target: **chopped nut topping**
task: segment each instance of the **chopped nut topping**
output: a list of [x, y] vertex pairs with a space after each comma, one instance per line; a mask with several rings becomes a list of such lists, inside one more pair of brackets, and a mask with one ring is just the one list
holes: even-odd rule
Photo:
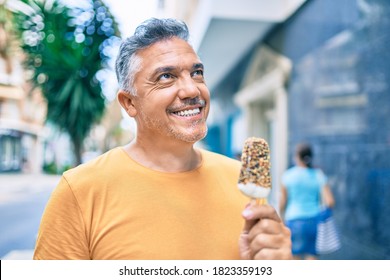
[[239, 183], [245, 184], [248, 183], [252, 183], [262, 187], [271, 188], [271, 176], [270, 169], [271, 165], [270, 160], [270, 152], [268, 144], [264, 139], [252, 137], [246, 140], [243, 149], [241, 158], [242, 166], [239, 178]]

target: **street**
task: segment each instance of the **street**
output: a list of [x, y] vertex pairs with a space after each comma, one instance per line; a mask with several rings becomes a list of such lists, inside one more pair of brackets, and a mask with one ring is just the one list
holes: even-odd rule
[[46, 175], [40, 174], [0, 174], [0, 220], [1, 224], [0, 237], [0, 260], [12, 252], [12, 255], [24, 253], [24, 257], [32, 254], [40, 221], [44, 208], [51, 193], [59, 180], [59, 176]]

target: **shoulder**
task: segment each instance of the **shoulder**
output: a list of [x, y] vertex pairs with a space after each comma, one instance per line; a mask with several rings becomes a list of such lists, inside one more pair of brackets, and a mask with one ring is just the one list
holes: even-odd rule
[[325, 176], [325, 174], [322, 169], [318, 168], [313, 168], [314, 171], [318, 174], [322, 176]]
[[298, 172], [299, 172], [298, 168], [295, 166], [293, 166], [289, 168], [284, 172], [283, 176], [286, 177], [292, 176], [292, 175], [297, 173]]
[[101, 155], [96, 158], [69, 170], [63, 173], [63, 178], [68, 182], [69, 186], [76, 186], [83, 185], [87, 182], [89, 186], [92, 183], [101, 181], [105, 178], [114, 176], [114, 174], [122, 165], [122, 163], [125, 158], [121, 148], [117, 147]]
[[322, 169], [317, 168], [315, 169], [314, 169], [317, 175], [317, 177], [321, 184], [325, 184], [327, 181], [327, 177], [323, 171]]
[[120, 149], [119, 147], [108, 151], [105, 153], [89, 161], [69, 170], [64, 173], [65, 174], [69, 176], [82, 172], [86, 172], [92, 170], [96, 170], [96, 168], [108, 167], [107, 166], [107, 165], [118, 159], [122, 154]]
[[301, 169], [296, 166], [292, 166], [283, 173], [282, 178], [282, 183], [287, 186], [288, 185], [292, 182], [294, 182], [298, 176], [299, 177], [301, 174]]

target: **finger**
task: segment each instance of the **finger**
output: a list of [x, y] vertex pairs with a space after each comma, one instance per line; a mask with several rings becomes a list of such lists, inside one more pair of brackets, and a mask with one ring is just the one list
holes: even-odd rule
[[253, 257], [254, 260], [291, 260], [292, 258], [291, 252], [285, 249], [286, 248], [278, 249], [265, 248], [257, 252], [256, 253]]
[[265, 248], [277, 249], [283, 246], [284, 246], [288, 245], [283, 234], [271, 234], [261, 233], [254, 236], [248, 236], [249, 245], [252, 252], [256, 252], [261, 250]]
[[242, 233], [244, 233], [248, 234], [253, 227], [258, 221], [259, 220], [245, 220], [243, 229]]
[[248, 233], [248, 237], [251, 242], [254, 238], [254, 237], [260, 234], [280, 234], [283, 230], [284, 225], [280, 222], [277, 222], [273, 220], [269, 219], [262, 219], [260, 220], [256, 220], [258, 221], [254, 224], [252, 226]]
[[252, 220], [265, 219], [265, 218], [274, 220], [278, 222], [282, 221], [281, 220], [275, 209], [272, 206], [268, 205], [251, 205], [251, 206], [247, 208], [242, 212], [242, 216], [247, 220]]
[[275, 235], [267, 234], [261, 234], [257, 236], [250, 243], [250, 255], [252, 259], [292, 259], [291, 245], [291, 241], [290, 237], [289, 232], [279, 234]]
[[272, 220], [277, 222], [281, 222], [281, 220], [274, 208], [268, 205], [253, 205], [246, 208], [245, 209], [242, 213], [242, 215], [245, 220], [243, 231], [246, 232], [250, 232], [253, 227], [258, 223], [259, 219], [266, 220]]
[[[256, 224], [252, 229], [248, 235], [248, 240], [251, 254], [251, 258], [264, 258], [263, 254], [265, 249], [267, 249], [265, 252], [269, 252], [268, 250], [269, 249], [278, 250], [276, 251], [269, 251], [273, 252], [272, 257], [267, 256], [266, 259], [273, 259], [280, 258], [287, 259], [291, 257], [291, 233], [289, 229], [281, 223], [270, 220], [263, 219]], [[267, 225], [267, 223], [273, 224], [271, 226]], [[277, 252], [279, 253], [276, 255], [273, 253]], [[258, 254], [259, 252], [263, 252], [259, 255]], [[263, 223], [265, 226], [260, 225]]]
[[240, 258], [243, 260], [250, 260], [251, 258], [251, 252], [249, 244], [248, 235], [248, 233], [244, 232], [240, 234], [239, 241], [239, 246]]
[[277, 222], [270, 220], [266, 220], [264, 219], [260, 221], [254, 226], [252, 228], [248, 233], [248, 238], [249, 242], [251, 242], [259, 235], [264, 234], [273, 235], [277, 235], [282, 237], [287, 241], [285, 242], [291, 243], [291, 232], [289, 228], [285, 226], [282, 222]]

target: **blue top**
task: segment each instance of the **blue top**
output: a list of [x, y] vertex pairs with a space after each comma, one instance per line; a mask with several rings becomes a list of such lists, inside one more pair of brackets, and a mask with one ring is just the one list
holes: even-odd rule
[[323, 172], [319, 169], [309, 168], [294, 166], [286, 171], [283, 175], [282, 180], [283, 185], [287, 188], [287, 202], [285, 214], [285, 219], [290, 220], [300, 218], [307, 218], [316, 216], [320, 211], [320, 196], [321, 190], [327, 182], [327, 179]]

